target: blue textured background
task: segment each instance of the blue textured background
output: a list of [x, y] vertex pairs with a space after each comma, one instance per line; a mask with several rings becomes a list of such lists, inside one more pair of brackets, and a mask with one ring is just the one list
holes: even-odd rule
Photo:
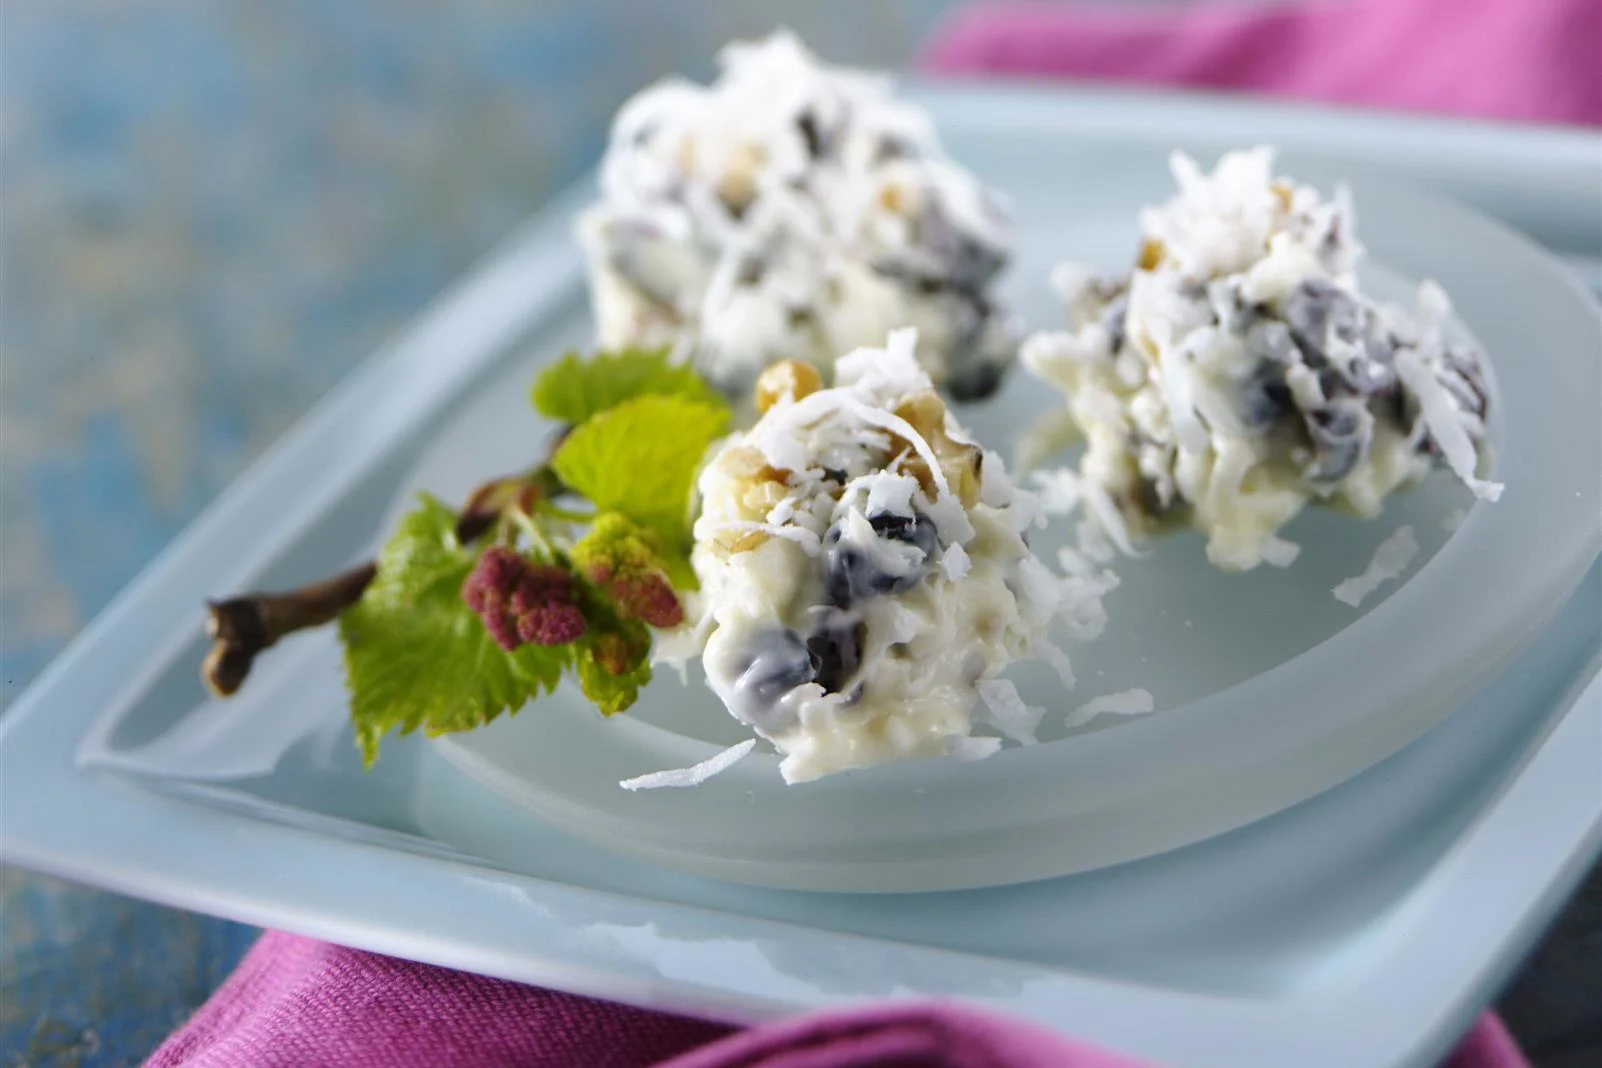
[[[261, 450], [418, 307], [598, 156], [609, 114], [631, 90], [670, 70], [704, 75], [720, 42], [788, 22], [824, 54], [843, 62], [899, 66], [947, 0], [811, 3], [573, 0], [181, 2], [177, 0], [7, 0], [0, 14], [0, 708], [10, 701], [75, 632]], [[0, 1066], [135, 1065], [215, 987], [255, 936], [253, 930], [4, 869], [0, 878]], [[1504, 1006], [1517, 1032], [1552, 1065], [1602, 1064], [1602, 894], [1593, 881]]]

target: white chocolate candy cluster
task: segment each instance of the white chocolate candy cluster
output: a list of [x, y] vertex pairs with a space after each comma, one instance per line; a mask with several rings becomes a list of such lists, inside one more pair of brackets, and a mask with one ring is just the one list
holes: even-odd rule
[[1079, 475], [1116, 503], [1116, 519], [1138, 534], [1187, 523], [1205, 533], [1211, 562], [1230, 571], [1291, 562], [1297, 550], [1277, 532], [1308, 503], [1328, 504], [1368, 518], [1379, 513], [1388, 494], [1419, 480], [1440, 460], [1483, 498], [1495, 500], [1501, 487], [1475, 477], [1483, 448], [1489, 391], [1482, 353], [1441, 337], [1449, 303], [1433, 282], [1420, 286], [1416, 314], [1381, 305], [1359, 292], [1354, 270], [1362, 251], [1354, 236], [1352, 209], [1344, 191], [1327, 201], [1315, 189], [1273, 176], [1271, 149], [1225, 154], [1210, 175], [1179, 153], [1171, 162], [1179, 193], [1139, 217], [1143, 240], [1138, 266], [1127, 275], [1109, 278], [1061, 267], [1053, 281], [1068, 303], [1070, 330], [1037, 334], [1026, 341], [1020, 358], [1031, 371], [1064, 390], [1072, 418], [1088, 442]]
[[821, 65], [787, 32], [761, 41], [729, 45], [721, 55], [722, 75], [709, 87], [671, 78], [642, 92], [620, 109], [601, 170], [602, 199], [580, 217], [579, 232], [589, 263], [591, 294], [602, 347], [678, 345], [707, 377], [732, 394], [744, 394], [764, 366], [794, 358], [828, 369], [836, 355], [882, 341], [891, 329], [913, 326], [918, 333], [917, 359], [932, 379], [958, 397], [980, 397], [994, 389], [1017, 344], [989, 290], [1009, 255], [1005, 220], [978, 180], [946, 158], [925, 113], [893, 98], [886, 78]]
[[700, 650], [710, 685], [733, 715], [776, 746], [787, 782], [798, 782], [852, 767], [917, 756], [989, 754], [1002, 740], [970, 737], [978, 719], [1021, 741], [1030, 741], [1042, 710], [1028, 708], [999, 674], [1014, 661], [1033, 656], [1050, 660], [1066, 675], [1067, 659], [1046, 635], [1056, 619], [1070, 636], [1093, 637], [1104, 621], [1099, 597], [1113, 582], [1106, 574], [1057, 575], [1033, 556], [1023, 536], [1040, 514], [1035, 497], [1013, 486], [1000, 459], [968, 441], [915, 359], [912, 331], [897, 331], [885, 349], [862, 349], [838, 360], [835, 387], [825, 389], [810, 366], [777, 364], [759, 382], [760, 421], [726, 441], [702, 472], [693, 558], [702, 589], [691, 598], [690, 655]]

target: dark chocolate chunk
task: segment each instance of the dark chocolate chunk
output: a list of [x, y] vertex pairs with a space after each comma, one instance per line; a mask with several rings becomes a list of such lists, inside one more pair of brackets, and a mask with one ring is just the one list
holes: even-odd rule
[[1369, 436], [1358, 408], [1349, 403], [1318, 408], [1307, 414], [1306, 425], [1316, 451], [1316, 458], [1307, 471], [1308, 477], [1315, 481], [1332, 482], [1345, 477], [1361, 460], [1368, 447]]
[[756, 255], [747, 255], [742, 257], [737, 266], [735, 279], [737, 284], [751, 286], [759, 284], [762, 280], [766, 272], [767, 264], [763, 257]]
[[1108, 336], [1110, 351], [1116, 355], [1122, 348], [1127, 338], [1127, 324], [1128, 304], [1127, 295], [1118, 295], [1102, 314], [1102, 325]]
[[820, 129], [816, 116], [809, 110], [802, 113], [796, 120], [796, 124], [805, 144], [809, 157], [815, 159], [825, 154], [826, 141]]
[[870, 525], [880, 537], [912, 545], [921, 550], [926, 557], [934, 552], [938, 539], [937, 531], [934, 523], [928, 516], [918, 513], [908, 516], [891, 513], [882, 513], [868, 518]]
[[831, 528], [824, 540], [826, 551], [825, 591], [832, 605], [844, 608], [870, 597], [900, 593], [912, 588], [922, 579], [936, 542], [934, 523], [925, 516], [908, 517], [886, 514], [869, 519], [879, 537], [913, 545], [922, 550], [925, 558], [904, 574], [891, 574], [876, 566], [862, 547], [841, 541], [840, 527]]
[[995, 362], [984, 362], [964, 369], [953, 375], [946, 382], [946, 390], [954, 400], [965, 403], [983, 400], [995, 394], [1005, 377], [1006, 366]]
[[806, 648], [817, 667], [814, 679], [828, 693], [842, 693], [860, 668], [862, 648], [866, 638], [866, 626], [850, 612], [832, 611], [824, 616], [819, 626], [807, 640]]
[[[746, 704], [747, 709], [767, 710], [793, 688], [814, 680], [820, 669], [819, 662], [796, 631], [785, 628], [764, 633], [754, 640], [748, 665], [738, 678], [736, 685], [754, 699]], [[759, 711], [757, 723], [763, 718]]]
[[1257, 433], [1264, 433], [1293, 409], [1294, 401], [1291, 392], [1285, 382], [1283, 368], [1275, 362], [1264, 360], [1253, 375], [1242, 387], [1242, 417], [1247, 429]]

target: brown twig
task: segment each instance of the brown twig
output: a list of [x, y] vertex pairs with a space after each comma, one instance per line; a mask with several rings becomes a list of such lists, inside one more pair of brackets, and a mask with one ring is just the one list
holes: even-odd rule
[[[379, 567], [371, 560], [337, 576], [284, 592], [263, 592], [207, 602], [207, 633], [212, 645], [199, 675], [217, 697], [232, 697], [244, 683], [258, 655], [286, 635], [331, 622], [363, 596]], [[472, 492], [457, 518], [457, 542], [471, 545], [493, 528], [513, 505], [531, 513], [540, 501], [558, 497], [565, 489], [547, 463], [523, 475], [489, 481]], [[560, 433], [548, 448], [552, 456], [563, 438]]]
[[547, 465], [526, 474], [487, 482], [478, 487], [469, 497], [459, 514], [454, 534], [461, 545], [471, 544], [498, 522], [513, 504], [530, 515], [540, 500], [552, 500], [564, 491], [561, 483]]
[[324, 581], [281, 593], [255, 593], [207, 604], [207, 632], [214, 644], [204, 663], [201, 676], [217, 696], [228, 696], [240, 689], [257, 655], [289, 633], [328, 623], [358, 601], [378, 570], [371, 560]]
[[[284, 592], [252, 593], [222, 601], [207, 601], [206, 631], [213, 643], [200, 672], [209, 689], [219, 697], [231, 696], [243, 685], [257, 656], [287, 634], [333, 622], [345, 610], [356, 604], [376, 575], [377, 563], [369, 561], [328, 579]], [[540, 500], [561, 495], [563, 486], [547, 463], [524, 475], [492, 480], [475, 490], [459, 514], [454, 534], [461, 545], [468, 545], [480, 538], [498, 523], [508, 507], [515, 505], [530, 513]], [[562, 431], [550, 443], [547, 455], [553, 455], [566, 433]]]

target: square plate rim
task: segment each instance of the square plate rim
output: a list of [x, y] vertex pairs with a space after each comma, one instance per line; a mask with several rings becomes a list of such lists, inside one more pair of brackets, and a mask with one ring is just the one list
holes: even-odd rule
[[[1185, 1049], [1191, 1036], [1248, 1035], [1257, 1054], [1310, 1065], [1344, 1032], [1329, 1022], [1364, 1013], [1364, 1043], [1375, 1064], [1410, 1064], [1464, 1023], [1474, 996], [1488, 992], [1511, 946], [1532, 937], [1602, 843], [1602, 812], [1541, 791], [1562, 780], [1555, 769], [1602, 744], [1602, 681], [1593, 681], [1509, 786], [1415, 890], [1414, 897], [1454, 893], [1450, 877], [1495, 844], [1517, 811], [1542, 811], [1545, 822], [1542, 857], [1494, 888], [1515, 924], [1495, 935], [1433, 930], [1421, 915], [1412, 940], [1466, 958], [1454, 990], [1402, 991], [1367, 988], [1263, 1001], [1160, 989], [1035, 965], [907, 945], [575, 887], [347, 841], [185, 802], [79, 773], [71, 760], [84, 719], [98, 714], [91, 677], [115, 677], [132, 690], [192, 634], [147, 624], [148, 638], [118, 644], [138, 618], [179, 618], [208, 590], [245, 582], [297, 536], [303, 522], [363, 473], [416, 422], [456, 397], [520, 330], [569, 300], [580, 273], [567, 239], [572, 213], [591, 196], [587, 178], [561, 193], [487, 260], [350, 375], [228, 489], [71, 644], [0, 721], [1, 858], [155, 900], [427, 961], [657, 1007], [746, 1022], [834, 1000], [821, 986], [806, 1000], [773, 1000], [637, 967], [625, 978], [587, 961], [571, 918], [587, 914], [650, 925], [666, 916], [708, 930], [707, 943], [801, 933], [841, 952], [890, 951], [918, 967], [969, 969], [1024, 984], [1025, 995], [992, 1001], [993, 1006], [1051, 1021], [1053, 1005], [1073, 999], [1084, 1019], [1162, 1020], [1170, 1049]], [[1591, 138], [1578, 131], [1514, 128], [1167, 94], [914, 83], [914, 92], [950, 120], [975, 122], [1002, 103], [1011, 123], [1051, 122], [1098, 137], [1138, 116], [1146, 123], [1124, 136], [1150, 141], [1184, 115], [1223, 117], [1225, 129], [1282, 129], [1287, 142], [1303, 139], [1293, 125], [1317, 117], [1322, 152], [1331, 140], [1405, 142], [1439, 159], [1453, 148], [1474, 158], [1499, 157], [1504, 176], [1545, 172], [1543, 192], [1573, 190], [1602, 172]], [[427, 933], [426, 918], [357, 897], [318, 904], [323, 880], [284, 876], [264, 895], [221, 851], [252, 843], [292, 874], [359, 862], [375, 874], [478, 899], [476, 933]], [[182, 829], [191, 842], [219, 846], [153, 865], [136, 843], [160, 825]], [[492, 916], [543, 932], [544, 954], [512, 953], [486, 921]], [[263, 500], [290, 483], [308, 503], [297, 518], [264, 514]], [[687, 943], [654, 935], [658, 954]], [[448, 338], [456, 359], [432, 359]], [[80, 818], [70, 823], [54, 818], [54, 804]], [[51, 719], [50, 706], [77, 708]]]
[[[1073, 1004], [1079, 1037], [1116, 1046], [1158, 1022], [1157, 1049], [1136, 1050], [1175, 1064], [1425, 1065], [1451, 1041], [1516, 960], [1515, 948], [1533, 938], [1602, 848], [1602, 813], [1562, 789], [1602, 745], [1602, 682], [1595, 658], [1569, 693], [1570, 707], [1516, 775], [1399, 905], [1390, 922], [1407, 924], [1409, 956], [1455, 959], [1461, 968], [1436, 967], [1434, 984], [1345, 984], [1282, 997], [1218, 996], [1079, 974], [1070, 969], [936, 948], [575, 886], [345, 839], [196, 804], [100, 776], [77, 780], [52, 760], [10, 767], [4, 775], [4, 793], [97, 809], [100, 821], [42, 837], [0, 827], [0, 855], [10, 862], [169, 904], [379, 952], [648, 1007], [745, 1024], [842, 1002], [821, 980], [787, 996], [750, 995], [722, 963], [721, 947], [801, 939], [829, 953], [887, 957], [902, 984], [919, 974], [962, 974], [974, 991], [996, 983], [1017, 988], [1017, 994], [951, 994], [1051, 1025]], [[626, 967], [596, 966], [590, 936], [630, 928], [643, 948]], [[144, 863], [137, 844], [155, 825], [182, 829], [191, 849], [157, 867]], [[1515, 919], [1504, 929], [1466, 931], [1455, 921], [1471, 904], [1476, 911]], [[1489, 886], [1471, 879], [1516, 846], [1524, 862]], [[315, 873], [361, 869], [367, 877], [330, 900], [327, 882]], [[409, 885], [407, 900], [372, 900], [369, 886]], [[454, 901], [454, 932], [441, 932], [432, 902]], [[541, 952], [514, 950], [503, 935], [510, 925]], [[681, 975], [669, 977], [655, 963], [677, 957]], [[1207, 1053], [1192, 1063], [1173, 1058], [1185, 1049]], [[270, 871], [273, 893], [255, 889]], [[1346, 1020], [1366, 1021], [1355, 1039]], [[242, 868], [238, 850], [255, 858]]]

